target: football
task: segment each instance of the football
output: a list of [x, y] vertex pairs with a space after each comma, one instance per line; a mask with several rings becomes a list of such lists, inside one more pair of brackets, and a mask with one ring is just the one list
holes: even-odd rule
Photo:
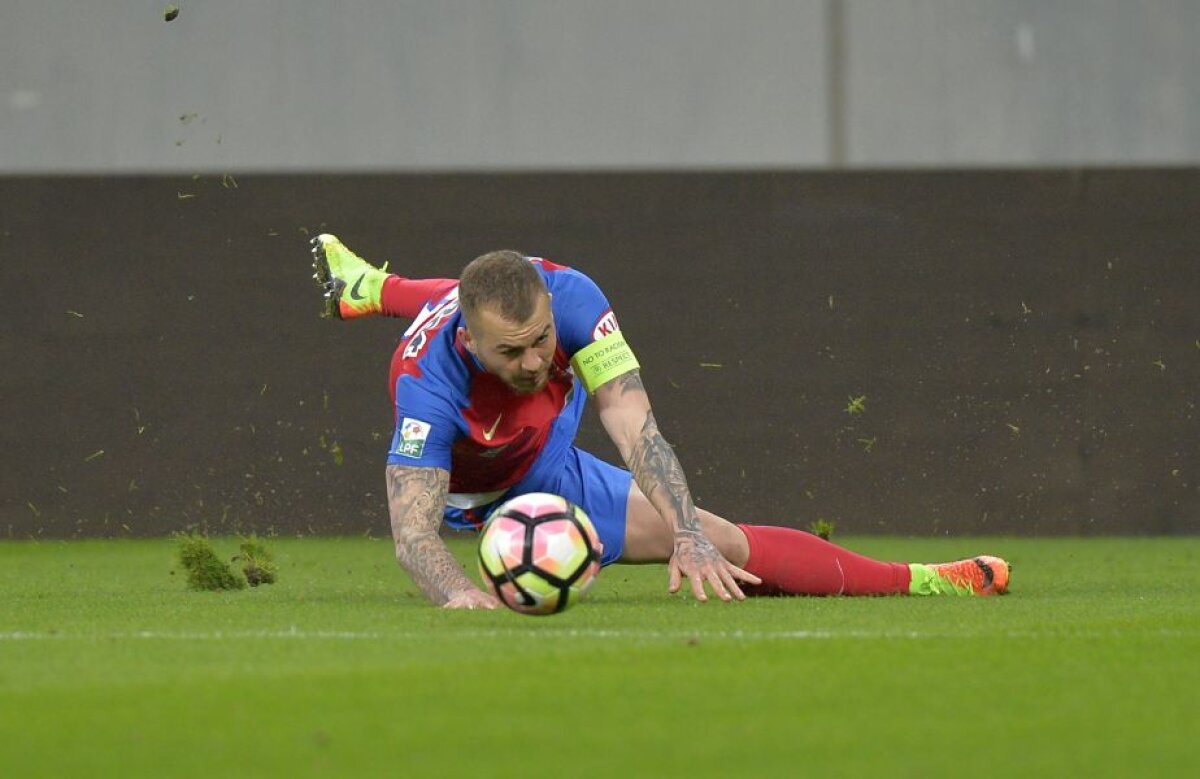
[[545, 615], [561, 612], [579, 600], [591, 586], [600, 569], [601, 546], [594, 526], [581, 508], [561, 497], [545, 493], [530, 493], [509, 500], [497, 507], [489, 517], [481, 535], [478, 558], [482, 579], [493, 594], [512, 610], [528, 615]]

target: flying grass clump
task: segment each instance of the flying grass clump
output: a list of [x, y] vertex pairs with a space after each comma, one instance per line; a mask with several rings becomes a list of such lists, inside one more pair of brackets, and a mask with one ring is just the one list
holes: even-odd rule
[[240, 548], [241, 553], [233, 558], [234, 561], [241, 561], [243, 565], [243, 573], [248, 584], [253, 587], [263, 584], [274, 584], [277, 577], [277, 568], [270, 553], [258, 540], [255, 535], [251, 536], [241, 539]]
[[188, 586], [193, 590], [210, 591], [241, 590], [248, 585], [255, 587], [261, 584], [274, 584], [277, 579], [277, 567], [270, 553], [255, 535], [241, 538], [239, 545], [240, 553], [234, 556], [230, 562], [241, 562], [241, 571], [237, 570], [218, 556], [208, 538], [198, 532], [177, 535], [179, 561], [186, 573]]
[[822, 518], [818, 518], [810, 524], [808, 531], [824, 540], [829, 541], [835, 529], [835, 523]]
[[190, 589], [206, 591], [240, 590], [246, 586], [246, 580], [236, 574], [229, 564], [219, 558], [207, 538], [199, 534], [190, 533], [178, 535], [178, 554], [180, 562], [187, 574], [187, 582]]

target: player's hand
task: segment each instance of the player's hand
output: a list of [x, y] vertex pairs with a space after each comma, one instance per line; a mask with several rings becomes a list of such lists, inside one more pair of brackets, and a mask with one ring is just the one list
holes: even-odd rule
[[733, 599], [742, 600], [746, 597], [738, 584], [738, 580], [752, 584], [761, 584], [761, 579], [726, 560], [707, 537], [695, 530], [675, 533], [673, 554], [669, 562], [669, 592], [674, 593], [680, 589], [683, 576], [688, 576], [694, 597], [699, 601], [707, 601], [705, 584], [711, 587], [715, 595], [725, 602]]
[[497, 608], [501, 605], [498, 599], [492, 595], [477, 589], [470, 589], [461, 591], [452, 595], [442, 608], [449, 609], [463, 609], [467, 610], [482, 609], [492, 610]]

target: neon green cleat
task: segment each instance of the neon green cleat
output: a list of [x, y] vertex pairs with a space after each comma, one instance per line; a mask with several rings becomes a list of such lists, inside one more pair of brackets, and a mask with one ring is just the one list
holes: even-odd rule
[[1005, 560], [992, 556], [980, 556], [948, 563], [932, 564], [910, 564], [911, 579], [909, 595], [998, 595], [1007, 593], [1011, 568]]
[[322, 316], [343, 319], [352, 319], [381, 313], [381, 294], [384, 281], [388, 278], [386, 263], [382, 269], [374, 267], [350, 251], [335, 235], [321, 234], [311, 240], [313, 257], [314, 278], [325, 290], [325, 309]]

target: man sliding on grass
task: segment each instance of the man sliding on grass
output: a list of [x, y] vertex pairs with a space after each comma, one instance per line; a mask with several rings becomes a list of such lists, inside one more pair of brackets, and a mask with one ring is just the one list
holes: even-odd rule
[[[489, 252], [468, 264], [459, 279], [411, 279], [384, 272], [357, 257], [334, 236], [323, 234], [313, 240], [315, 277], [325, 290], [325, 315], [345, 320], [377, 314], [413, 319], [393, 357], [389, 383], [395, 410], [395, 429], [386, 471], [390, 517], [398, 561], [431, 601], [447, 608], [496, 608], [500, 603], [469, 580], [437, 533], [443, 521], [456, 528], [480, 528], [492, 508], [507, 498], [528, 492], [553, 492], [581, 506], [592, 520], [603, 544], [602, 564], [667, 562], [670, 592], [677, 592], [685, 576], [697, 601], [707, 600], [706, 585], [723, 601], [754, 595], [1000, 594], [1007, 589], [1010, 568], [1004, 560], [987, 556], [940, 564], [908, 564], [873, 561], [797, 529], [733, 523], [693, 505], [682, 467], [660, 432], [634, 356], [603, 293], [591, 279], [574, 269], [511, 251]], [[572, 445], [588, 395], [594, 396], [603, 426], [620, 451], [628, 471], [604, 462]]]

